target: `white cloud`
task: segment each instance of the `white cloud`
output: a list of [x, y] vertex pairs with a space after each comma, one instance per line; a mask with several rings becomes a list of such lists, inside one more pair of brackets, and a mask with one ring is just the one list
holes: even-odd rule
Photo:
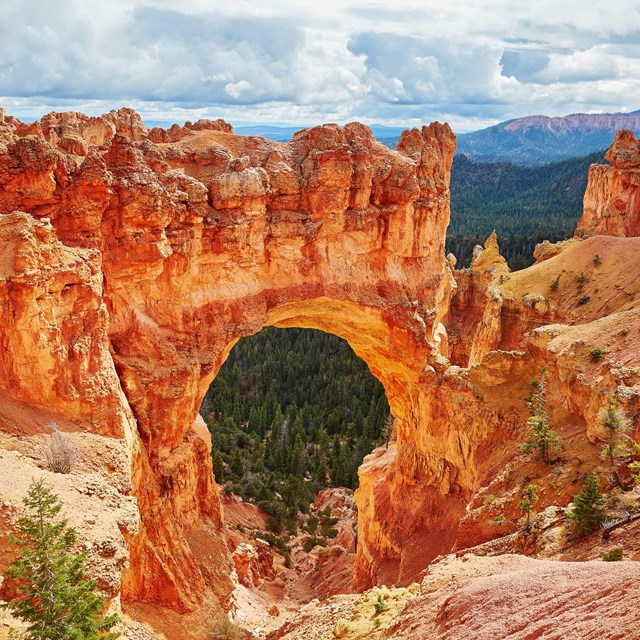
[[50, 3], [37, 0], [4, 0], [0, 32], [0, 104], [20, 116], [35, 117], [50, 109], [76, 108], [93, 113], [125, 104], [134, 106], [150, 119], [182, 119], [206, 116], [245, 120], [311, 122], [359, 120], [409, 125], [432, 119], [451, 120], [459, 131], [534, 112], [556, 115], [583, 110], [631, 110], [640, 107], [640, 0], [591, 0], [587, 11], [583, 0], [545, 0], [507, 5], [501, 0], [467, 0], [463, 3], [443, 3], [439, 0], [402, 0], [393, 4], [379, 0], [273, 0], [268, 3], [246, 0], [224, 3], [220, 0], [191, 0], [178, 6], [173, 0], [103, 0], [99, 3], [66, 0]]

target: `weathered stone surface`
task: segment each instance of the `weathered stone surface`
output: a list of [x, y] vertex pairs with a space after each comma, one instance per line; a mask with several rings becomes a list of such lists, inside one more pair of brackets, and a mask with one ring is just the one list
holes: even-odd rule
[[[480, 557], [465, 555], [461, 557], [448, 556], [432, 566], [420, 586], [412, 585], [406, 589], [373, 589], [361, 595], [339, 596], [320, 602], [314, 602], [301, 609], [298, 616], [268, 636], [268, 640], [317, 640], [333, 636], [344, 640], [381, 639], [410, 640], [425, 638], [440, 640], [522, 640], [533, 638], [544, 640], [559, 638], [570, 640], [613, 640], [626, 633], [633, 634], [640, 620], [635, 602], [639, 595], [640, 565], [636, 562], [607, 563], [599, 561], [581, 563], [536, 560], [522, 556]], [[374, 607], [380, 598], [385, 606], [382, 612]]]
[[[212, 478], [208, 445], [192, 426], [201, 398], [236, 340], [267, 325], [314, 327], [345, 337], [384, 384], [406, 446], [416, 451], [416, 417], [422, 414], [424, 366], [441, 358], [438, 348], [452, 283], [443, 248], [449, 214], [448, 181], [455, 140], [448, 126], [436, 124], [404, 134], [395, 153], [375, 141], [369, 129], [361, 125], [327, 125], [298, 133], [288, 145], [232, 135], [225, 122], [204, 122], [149, 133], [134, 112], [125, 109], [96, 119], [76, 114], [51, 114], [32, 126], [4, 115], [0, 128], [0, 212], [7, 221], [21, 215], [25, 225], [45, 229], [51, 238], [37, 243], [34, 252], [57, 242], [63, 255], [84, 256], [85, 303], [94, 316], [51, 336], [25, 323], [26, 345], [8, 343], [8, 353], [29, 353], [24, 365], [8, 363], [7, 390], [26, 402], [48, 402], [78, 426], [122, 438], [121, 414], [135, 417], [135, 433], [131, 433], [133, 495], [137, 496], [142, 523], [139, 535], [130, 543], [131, 563], [124, 576], [123, 594], [128, 601], [140, 599], [190, 610], [207, 589], [216, 588], [222, 600], [230, 594], [230, 557], [222, 558], [213, 569], [202, 564], [197, 540], [206, 534], [215, 539], [222, 525], [221, 508]], [[68, 351], [78, 340], [89, 341], [79, 352], [82, 366], [72, 394], [57, 387], [43, 394], [23, 382], [47, 368], [56, 339]], [[430, 446], [430, 457], [419, 465], [435, 463], [440, 470], [466, 464], [462, 456], [443, 464], [446, 446]], [[40, 302], [36, 281], [28, 282], [24, 314], [33, 323]], [[444, 496], [458, 485], [437, 470], [432, 478]], [[45, 270], [37, 263], [36, 280], [45, 279]], [[71, 374], [58, 364], [62, 381]], [[53, 305], [57, 323], [60, 317], [57, 298]], [[77, 279], [75, 266], [64, 271]], [[93, 378], [112, 382], [92, 385]]]
[[585, 237], [595, 235], [607, 235], [631, 237], [640, 235], [640, 143], [631, 131], [623, 130], [617, 133], [616, 138], [605, 157], [612, 165], [592, 165], [589, 172], [589, 179], [584, 198], [584, 210], [576, 231], [576, 237]]
[[257, 538], [254, 544], [244, 542], [238, 545], [233, 553], [233, 559], [234, 565], [239, 582], [246, 587], [260, 587], [265, 580], [273, 580], [276, 575], [273, 563], [273, 555], [269, 544], [265, 541]]

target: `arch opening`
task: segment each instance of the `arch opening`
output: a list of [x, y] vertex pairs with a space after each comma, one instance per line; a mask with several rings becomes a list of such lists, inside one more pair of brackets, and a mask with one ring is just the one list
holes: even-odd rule
[[[365, 456], [390, 438], [392, 422], [383, 386], [371, 373], [365, 363], [356, 356], [346, 341], [322, 331], [310, 329], [266, 327], [257, 334], [240, 340], [205, 394], [200, 411], [212, 435], [213, 470], [217, 482], [230, 492], [254, 503], [269, 515], [267, 523], [272, 533], [294, 535], [308, 520], [310, 505], [315, 502], [319, 491], [332, 488], [357, 489], [357, 471]], [[314, 527], [312, 535], [321, 545], [326, 543], [326, 535], [318, 535]]]

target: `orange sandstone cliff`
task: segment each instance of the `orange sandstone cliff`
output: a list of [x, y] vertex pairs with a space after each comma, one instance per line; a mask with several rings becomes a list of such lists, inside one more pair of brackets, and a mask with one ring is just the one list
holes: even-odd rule
[[[453, 272], [443, 253], [449, 216], [449, 176], [455, 141], [449, 127], [438, 123], [402, 134], [395, 152], [377, 143], [367, 127], [326, 125], [297, 133], [288, 145], [234, 134], [224, 121], [202, 121], [166, 130], [145, 128], [136, 112], [124, 108], [97, 119], [73, 113], [47, 115], [39, 122], [26, 125], [0, 111], [0, 236], [2, 240], [0, 330], [0, 464], [26, 479], [30, 468], [68, 492], [89, 496], [82, 513], [103, 513], [111, 486], [113, 519], [101, 526], [115, 551], [94, 547], [95, 566], [111, 564], [104, 590], [130, 607], [162, 606], [186, 613], [209, 601], [230, 608], [233, 562], [222, 534], [224, 515], [211, 471], [210, 440], [197, 412], [204, 393], [237, 340], [266, 326], [319, 328], [345, 338], [384, 385], [396, 423], [393, 445], [366, 458], [360, 472], [355, 588], [415, 581], [434, 557], [497, 537], [491, 503], [477, 509], [478, 497], [513, 460], [526, 433], [523, 398], [526, 383], [547, 367], [553, 419], [587, 461], [597, 458], [598, 413], [611, 392], [632, 415], [640, 409], [638, 250], [635, 178], [638, 164], [615, 152], [613, 168], [592, 168], [579, 235], [603, 234], [556, 249], [532, 268], [510, 274], [493, 237], [476, 250], [471, 269]], [[37, 450], [55, 420], [85, 454], [78, 470], [63, 480], [43, 468]], [[10, 528], [27, 485], [0, 488], [0, 527]], [[254, 581], [249, 550], [235, 559], [247, 583]], [[569, 502], [567, 491], [544, 497], [549, 505]], [[588, 355], [595, 346], [606, 354], [597, 364]]]
[[583, 237], [594, 235], [633, 236], [640, 236], [640, 143], [630, 130], [621, 130], [617, 134], [614, 142], [605, 156], [610, 165], [591, 165], [589, 179], [584, 199], [584, 212], [576, 231], [576, 236]]
[[316, 327], [345, 337], [385, 385], [407, 454], [402, 472], [415, 480], [418, 469], [434, 466], [423, 479], [436, 485], [434, 502], [451, 495], [458, 511], [462, 508], [461, 492], [472, 482], [464, 468], [466, 451], [446, 461], [448, 443], [426, 449], [419, 441], [423, 380], [446, 362], [446, 337], [442, 324], [453, 284], [442, 246], [449, 217], [448, 181], [455, 140], [446, 124], [405, 132], [395, 153], [376, 142], [367, 127], [329, 125], [298, 133], [288, 145], [233, 135], [227, 123], [203, 121], [165, 130], [147, 130], [134, 112], [124, 109], [96, 119], [77, 114], [51, 114], [30, 126], [0, 112], [0, 224], [7, 239], [1, 283], [6, 292], [1, 336], [6, 347], [0, 391], [6, 399], [48, 414], [38, 427], [42, 433], [51, 417], [71, 429], [115, 438], [130, 459], [129, 484], [122, 489], [136, 498], [140, 515], [140, 530], [125, 541], [130, 557], [122, 575], [122, 595], [127, 602], [145, 601], [190, 611], [211, 591], [228, 607], [232, 563], [220, 535], [222, 514], [211, 471], [206, 431], [193, 425], [202, 396], [235, 342], [267, 325]]

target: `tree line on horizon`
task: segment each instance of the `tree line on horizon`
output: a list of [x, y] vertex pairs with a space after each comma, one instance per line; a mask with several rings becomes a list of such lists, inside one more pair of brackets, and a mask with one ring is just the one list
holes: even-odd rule
[[526, 167], [504, 162], [476, 162], [461, 154], [455, 155], [451, 175], [451, 220], [447, 232], [446, 251], [456, 255], [458, 268], [469, 267], [474, 246], [483, 244], [492, 231], [496, 230], [500, 249], [512, 270], [518, 270], [534, 264], [533, 251], [536, 245], [544, 240], [553, 242], [572, 237], [583, 208], [583, 200], [590, 164], [604, 162], [604, 150], [586, 156], [535, 167]]

